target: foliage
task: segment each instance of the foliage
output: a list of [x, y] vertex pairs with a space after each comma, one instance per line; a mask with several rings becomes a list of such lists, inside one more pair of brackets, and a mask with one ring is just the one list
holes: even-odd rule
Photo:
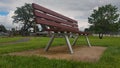
[[21, 29], [22, 32], [20, 33], [25, 33], [23, 32], [28, 33], [28, 29], [31, 27], [34, 27], [35, 25], [33, 13], [33, 9], [31, 4], [29, 4], [25, 3], [25, 5], [20, 7], [17, 7], [17, 8], [14, 13], [15, 14], [12, 18], [15, 20], [12, 22], [17, 23], [22, 23], [23, 25], [23, 27]]
[[6, 32], [7, 31], [4, 25], [0, 25], [0, 32]]
[[96, 10], [93, 10], [93, 12], [88, 19], [88, 21], [91, 25], [92, 23], [92, 25], [89, 30], [90, 30], [96, 33], [107, 33], [114, 32], [118, 32], [118, 28], [119, 30], [118, 25], [119, 21], [118, 23], [119, 19], [118, 21], [119, 17], [119, 14], [117, 12], [118, 10], [116, 6], [112, 6], [111, 4], [103, 6], [102, 6], [97, 9], [99, 10], [94, 9]]

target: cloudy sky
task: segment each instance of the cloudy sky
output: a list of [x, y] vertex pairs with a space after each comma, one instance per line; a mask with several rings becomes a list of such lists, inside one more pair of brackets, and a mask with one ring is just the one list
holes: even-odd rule
[[78, 21], [79, 26], [80, 30], [84, 30], [84, 28], [88, 28], [89, 26], [87, 17], [88, 18], [92, 12], [93, 9], [97, 9], [97, 7], [108, 4], [112, 4], [117, 6], [119, 9], [120, 11], [120, 0], [0, 0], [0, 24], [2, 24], [6, 26], [6, 28], [9, 28], [7, 29], [14, 27], [18, 25], [12, 23], [12, 20], [14, 20], [10, 17], [14, 15], [14, 11], [16, 10], [16, 7], [20, 7], [21, 6], [25, 4], [23, 3], [36, 3], [40, 5], [55, 11], [69, 17], [74, 19]]

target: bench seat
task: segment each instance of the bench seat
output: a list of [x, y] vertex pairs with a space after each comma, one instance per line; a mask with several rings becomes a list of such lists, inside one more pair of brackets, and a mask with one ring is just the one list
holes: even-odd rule
[[49, 51], [48, 50], [51, 44], [54, 39], [54, 38], [57, 33], [61, 33], [65, 37], [66, 41], [71, 53], [73, 53], [71, 45], [68, 38], [68, 34], [73, 33], [77, 35], [73, 43], [74, 46], [77, 40], [79, 35], [85, 35], [86, 36], [86, 40], [87, 40], [89, 46], [91, 46], [89, 41], [88, 37], [87, 37], [89, 33], [84, 32], [80, 31], [79, 30], [78, 26], [78, 22], [75, 20], [65, 16], [56, 12], [41, 6], [37, 4], [34, 3], [32, 4], [34, 16], [35, 17], [35, 21], [37, 24], [41, 24], [46, 26], [45, 32], [46, 31], [50, 31], [54, 32], [54, 33], [51, 38], [45, 49], [45, 51]]

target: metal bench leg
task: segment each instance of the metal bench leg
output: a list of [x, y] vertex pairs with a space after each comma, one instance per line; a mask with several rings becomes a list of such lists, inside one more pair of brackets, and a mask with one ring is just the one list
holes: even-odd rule
[[73, 47], [76, 43], [78, 39], [79, 35], [77, 35], [74, 40], [72, 44]]
[[87, 35], [84, 37], [86, 37], [86, 41], [87, 41], [89, 47], [91, 47], [91, 45]]
[[55, 34], [52, 35], [52, 36], [45, 49], [45, 51], [49, 51], [48, 50], [53, 41], [55, 37]]
[[68, 47], [69, 47], [70, 53], [73, 54], [73, 51], [69, 40], [67, 35], [64, 35], [65, 37], [66, 42]]

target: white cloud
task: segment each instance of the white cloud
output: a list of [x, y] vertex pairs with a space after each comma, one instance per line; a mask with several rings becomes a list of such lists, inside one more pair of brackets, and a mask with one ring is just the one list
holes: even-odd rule
[[0, 24], [6, 25], [4, 26], [8, 29], [15, 26], [13, 24], [12, 22], [13, 20], [11, 17], [13, 16], [14, 12], [15, 11], [10, 11], [8, 15], [6, 16], [0, 16]]
[[16, 9], [16, 7], [20, 7], [21, 6], [25, 4], [23, 3], [33, 3], [33, 0], [28, 0], [30, 1], [26, 0], [9, 0], [11, 1], [5, 0], [1, 0], [0, 5], [0, 11], [7, 11], [10, 13], [8, 15], [4, 16], [0, 16], [0, 24], [6, 25], [4, 26], [8, 29], [10, 29], [17, 26], [18, 28], [18, 25], [17, 24], [13, 24], [13, 19], [11, 18], [14, 14], [14, 12]]
[[0, 3], [0, 9], [6, 11], [15, 10], [17, 6], [18, 7], [23, 6], [25, 2], [26, 3], [33, 3], [35, 1], [33, 0], [1, 0]]

